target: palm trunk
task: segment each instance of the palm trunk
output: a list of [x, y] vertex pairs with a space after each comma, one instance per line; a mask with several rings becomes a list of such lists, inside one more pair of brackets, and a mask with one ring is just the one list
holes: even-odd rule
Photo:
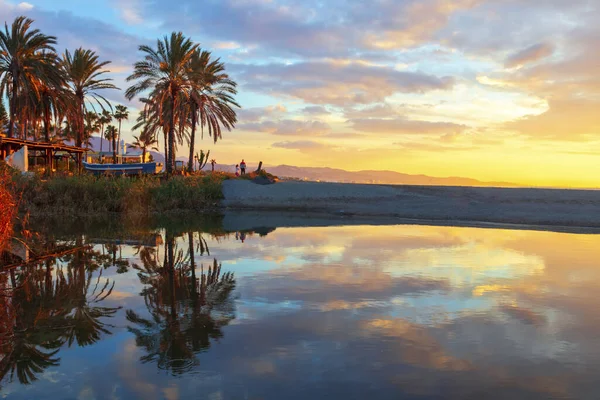
[[22, 139], [27, 140], [27, 122], [26, 118], [23, 118], [22, 127], [22, 134], [21, 132]]
[[118, 148], [117, 148], [119, 155], [123, 156], [119, 153], [121, 153], [121, 148], [120, 144], [121, 138], [121, 119], [119, 119], [119, 126], [118, 137], [117, 144]]
[[190, 146], [190, 150], [188, 164], [188, 172], [192, 173], [193, 171], [193, 160], [195, 140], [196, 122], [196, 120], [197, 116], [195, 102], [193, 105], [192, 103], [191, 125]]
[[195, 263], [195, 256], [194, 247], [193, 232], [188, 232], [188, 240], [190, 259], [190, 266], [192, 275], [193, 285], [194, 295], [195, 293], [196, 284], [195, 273], [196, 266]]
[[164, 144], [165, 162], [165, 169], [166, 171], [167, 164], [169, 161], [169, 157], [167, 141], [167, 132], [163, 129]]
[[174, 146], [175, 148], [175, 104], [176, 92], [173, 88], [171, 91], [171, 107], [169, 119], [170, 119], [169, 124], [168, 142], [169, 150], [169, 156], [166, 168], [167, 176], [171, 176], [174, 171], [175, 167]]
[[15, 77], [13, 73], [13, 82], [12, 95], [10, 100], [9, 109], [9, 122], [8, 137], [11, 138], [13, 137], [13, 132], [16, 113], [17, 102], [18, 84], [18, 72]]
[[117, 163], [116, 148], [116, 136], [113, 131], [112, 135], [111, 133], [112, 139], [113, 149], [113, 163], [115, 164]]
[[101, 124], [100, 139], [100, 149], [99, 162], [102, 156], [103, 149], [104, 133], [104, 123]]
[[144, 147], [146, 146], [142, 147], [142, 163], [144, 163], [146, 159], [145, 154], [146, 156], [146, 147]]
[[46, 142], [50, 142], [50, 115], [49, 106], [47, 105], [45, 106], [44, 119], [44, 132], [45, 140]]
[[84, 134], [85, 123], [84, 122], [84, 102], [83, 95], [78, 95], [79, 105], [80, 114], [79, 117], [79, 122], [78, 120], [79, 126], [77, 127], [76, 146], [78, 147], [82, 147], [83, 140]]

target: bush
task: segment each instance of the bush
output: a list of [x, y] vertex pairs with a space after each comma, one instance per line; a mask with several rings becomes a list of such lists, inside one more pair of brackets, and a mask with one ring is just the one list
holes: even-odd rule
[[215, 207], [222, 196], [221, 183], [224, 178], [220, 176], [179, 176], [166, 180], [156, 176], [125, 177], [81, 175], [75, 176], [55, 177], [45, 180], [37, 176], [15, 178], [15, 182], [23, 194], [21, 205], [22, 210], [34, 214], [60, 214], [87, 215], [101, 213], [150, 214], [174, 211], [204, 211]]
[[17, 208], [17, 202], [15, 193], [13, 189], [14, 185], [13, 186], [12, 174], [8, 166], [1, 162], [0, 167], [0, 252], [3, 248], [12, 234], [12, 227]]

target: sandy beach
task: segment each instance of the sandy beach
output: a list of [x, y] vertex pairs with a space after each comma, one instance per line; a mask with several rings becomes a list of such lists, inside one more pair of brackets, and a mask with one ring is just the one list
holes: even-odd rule
[[[223, 189], [224, 197], [222, 205], [228, 212], [247, 211], [275, 211], [274, 218], [280, 215], [293, 224], [294, 215], [310, 215], [316, 221], [341, 219], [362, 223], [402, 223], [410, 220], [443, 224], [483, 225], [490, 224], [513, 225], [557, 229], [564, 227], [571, 232], [575, 228], [600, 228], [600, 191], [590, 190], [537, 189], [523, 188], [496, 188], [378, 185], [286, 181], [264, 186], [241, 180], [224, 181]], [[253, 223], [260, 223], [258, 215]]]

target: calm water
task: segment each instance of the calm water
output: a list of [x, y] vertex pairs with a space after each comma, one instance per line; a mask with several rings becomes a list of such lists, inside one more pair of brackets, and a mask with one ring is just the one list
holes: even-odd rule
[[[91, 234], [37, 239], [36, 255], [61, 254], [0, 273], [0, 397], [15, 399], [525, 399], [600, 399], [600, 235], [581, 235], [545, 232], [422, 226], [295, 228], [224, 234], [167, 230], [122, 232], [114, 237]], [[4, 266], [20, 261], [15, 255], [4, 255]], [[25, 256], [25, 249], [16, 246], [14, 252]]]

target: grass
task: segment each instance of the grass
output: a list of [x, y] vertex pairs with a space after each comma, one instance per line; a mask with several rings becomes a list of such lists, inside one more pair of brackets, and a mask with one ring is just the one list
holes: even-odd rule
[[2, 210], [0, 224], [0, 234], [8, 230], [10, 225], [6, 221], [14, 219], [17, 207], [20, 215], [45, 216], [58, 215], [75, 217], [117, 213], [130, 220], [136, 218], [154, 215], [191, 212], [207, 213], [216, 211], [222, 197], [222, 181], [230, 179], [241, 179], [250, 180], [260, 177], [278, 179], [263, 170], [249, 173], [240, 177], [224, 172], [202, 173], [185, 176], [175, 176], [168, 180], [160, 176], [127, 177], [82, 175], [57, 175], [46, 180], [40, 174], [23, 175], [0, 163], [0, 206]]
[[39, 176], [27, 176], [13, 175], [13, 180], [16, 191], [21, 194], [20, 212], [35, 215], [87, 215], [111, 213], [121, 213], [129, 215], [151, 215], [157, 213], [188, 211], [203, 212], [215, 209], [222, 196], [221, 184], [224, 177], [212, 175], [177, 176], [167, 180], [157, 176], [144, 176], [135, 178], [106, 176], [95, 177], [91, 175], [65, 176], [43, 179]]

